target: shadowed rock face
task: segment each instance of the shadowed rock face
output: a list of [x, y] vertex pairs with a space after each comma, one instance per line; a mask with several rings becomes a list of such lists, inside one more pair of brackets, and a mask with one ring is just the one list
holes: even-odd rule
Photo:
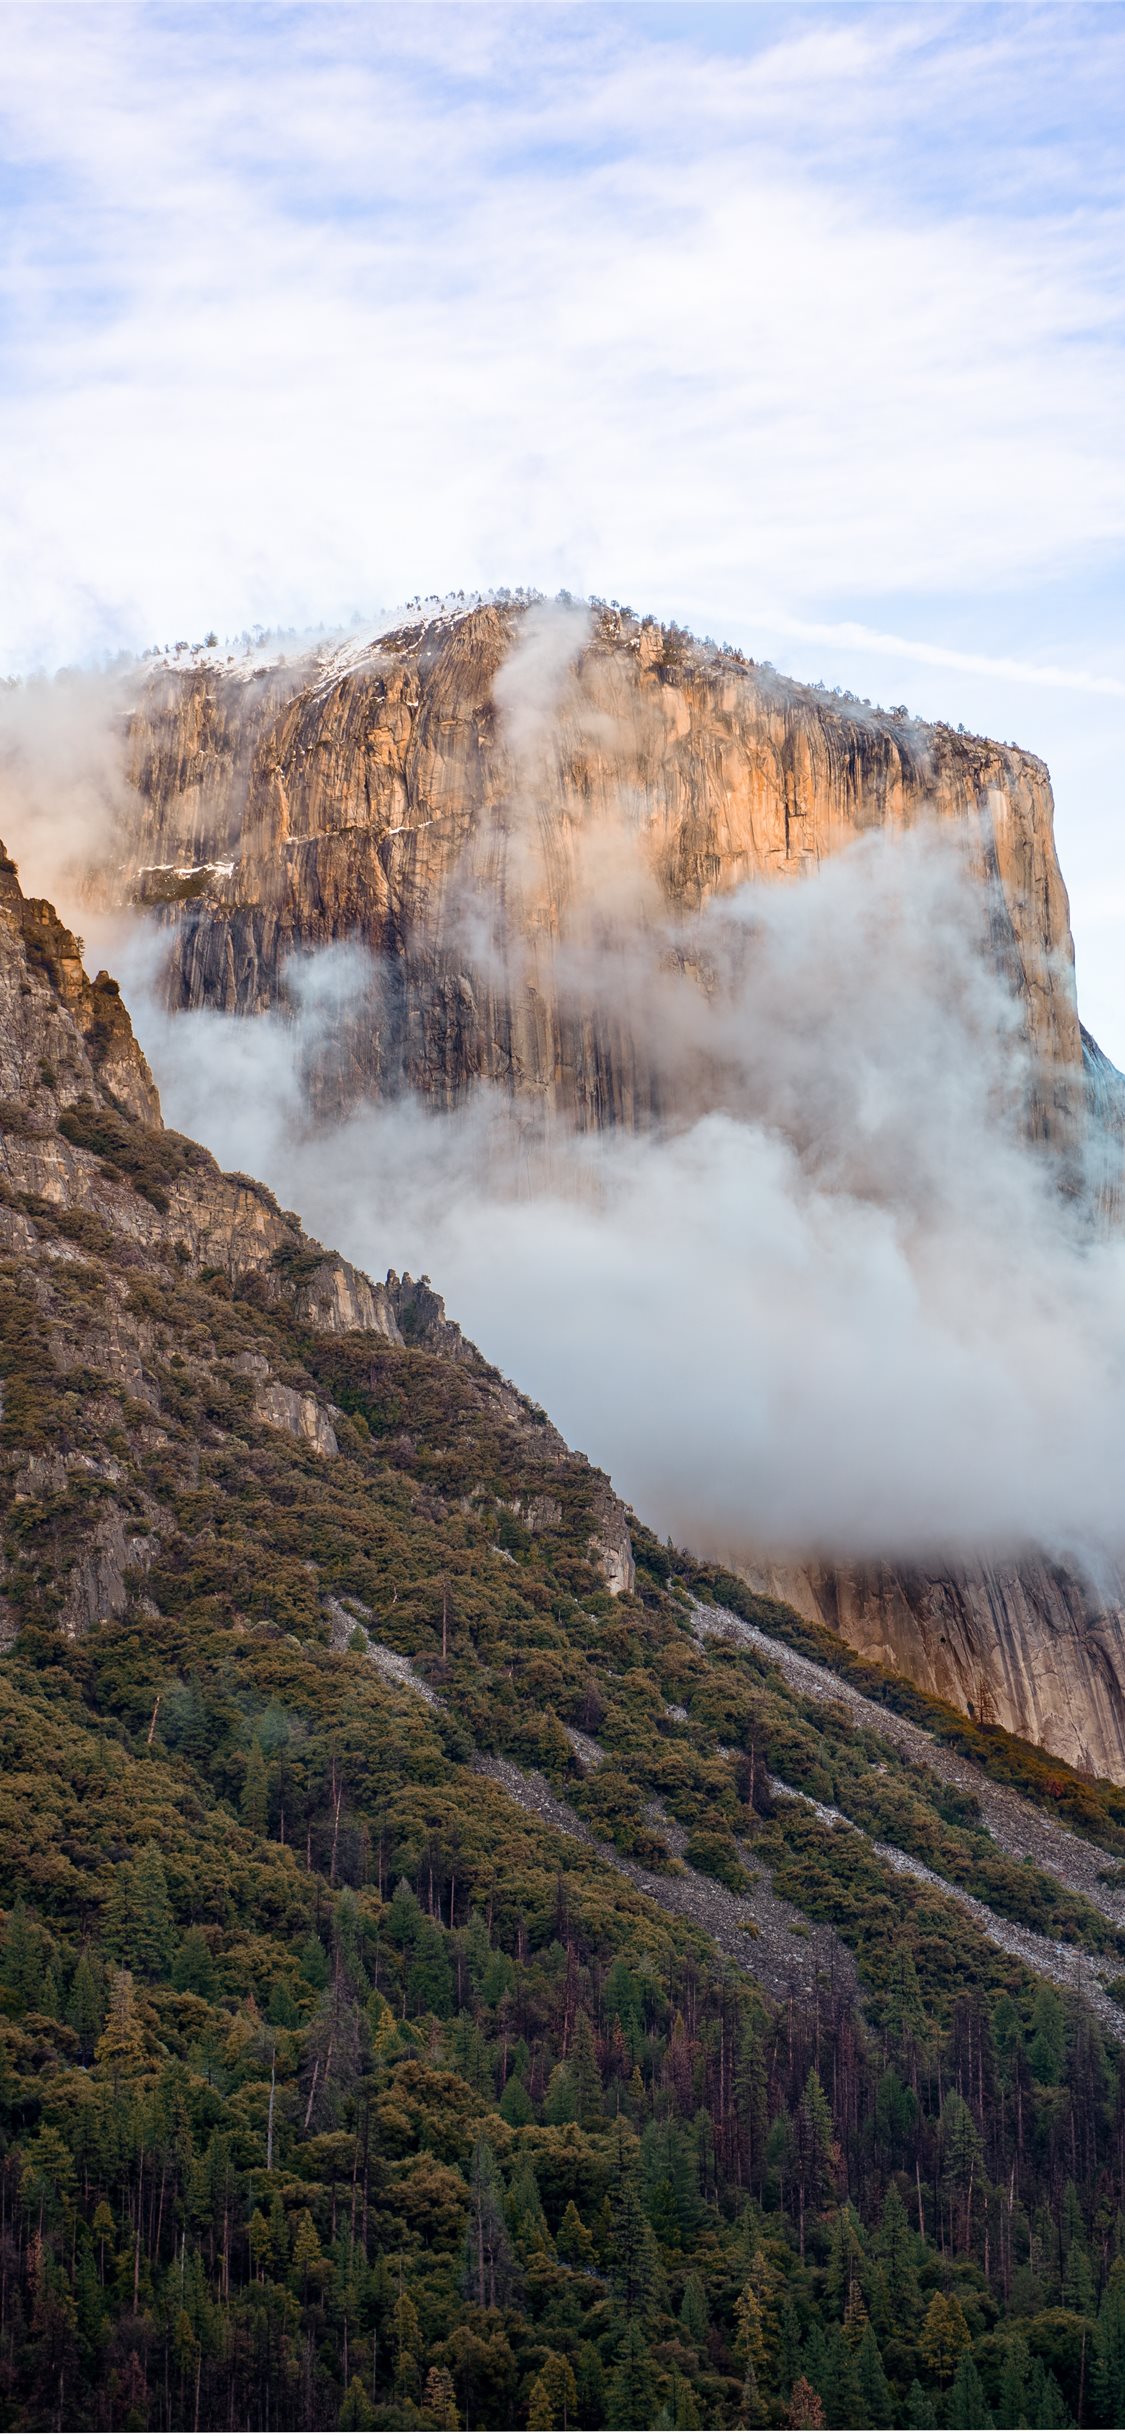
[[[349, 1018], [322, 1089], [324, 1105], [415, 1090], [450, 1106], [480, 1079], [500, 1084], [583, 1126], [642, 1125], [666, 1111], [640, 1026], [558, 988], [554, 950], [591, 878], [590, 838], [626, 839], [633, 873], [643, 869], [653, 914], [690, 912], [747, 880], [797, 879], [865, 833], [935, 820], [967, 842], [992, 954], [1019, 999], [1031, 1059], [1026, 1121], [1030, 1134], [1084, 1160], [1105, 1223], [1120, 1223], [1125, 1085], [1078, 1024], [1067, 899], [1055, 852], [1050, 777], [1034, 755], [804, 688], [656, 626], [606, 612], [587, 636], [527, 761], [496, 681], [524, 631], [517, 607], [490, 607], [409, 627], [368, 649], [253, 676], [201, 666], [152, 678], [131, 723], [131, 755], [142, 815], [127, 849], [128, 893], [168, 927], [171, 1004], [252, 1014], [285, 1001], [285, 963], [291, 952], [357, 939], [378, 953], [379, 988]], [[1125, 1585], [1092, 1585], [1041, 1560], [931, 1573], [888, 1568], [764, 1570], [776, 1592], [927, 1688], [1092, 1770], [1125, 1780]], [[1105, 1145], [1100, 1170], [1089, 1158], [1094, 1135]]]
[[755, 1587], [784, 1600], [814, 1622], [826, 1624], [869, 1661], [891, 1669], [985, 1724], [996, 1724], [1059, 1755], [1084, 1772], [1125, 1782], [1125, 1584], [1117, 1567], [1101, 1583], [1039, 1556], [1016, 1562], [951, 1567], [942, 1573], [891, 1565], [847, 1567], [764, 1565], [752, 1574]]

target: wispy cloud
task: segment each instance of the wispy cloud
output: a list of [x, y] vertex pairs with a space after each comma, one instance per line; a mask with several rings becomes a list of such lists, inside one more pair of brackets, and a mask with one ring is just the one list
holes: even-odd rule
[[[19, 515], [6, 515], [8, 653], [334, 612], [424, 586], [538, 577], [638, 593], [673, 608], [686, 589], [728, 618], [760, 588], [815, 617], [825, 597], [1026, 582], [1125, 541], [1118, 186], [1105, 165], [1091, 205], [1079, 142], [1099, 161], [1097, 93], [1121, 49], [1117, 12], [742, 11], [743, 46], [711, 44], [689, 10], [398, 8], [201, 11], [106, 6], [6, 14], [9, 313], [4, 454], [19, 470]], [[58, 109], [59, 43], [69, 58], [67, 109]], [[1028, 152], [1044, 183], [1029, 204]]]
[[1125, 699], [1125, 678], [1067, 666], [978, 653], [872, 628], [853, 620], [828, 622], [794, 617], [783, 611], [772, 610], [769, 614], [770, 625], [803, 640], [822, 642], [852, 651], [867, 651], [921, 665], [961, 672], [974, 677], [994, 677], [1006, 683]]

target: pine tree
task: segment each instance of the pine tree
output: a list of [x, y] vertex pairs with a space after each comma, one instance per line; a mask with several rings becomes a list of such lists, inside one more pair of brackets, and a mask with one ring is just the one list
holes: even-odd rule
[[656, 2389], [648, 2348], [639, 2326], [633, 2322], [626, 2326], [620, 2342], [608, 2390], [606, 2426], [611, 2429], [644, 2430], [652, 2428], [655, 2413]]
[[111, 1981], [109, 2011], [105, 2027], [95, 2047], [95, 2065], [100, 2075], [109, 2080], [116, 2098], [123, 2083], [130, 2081], [145, 2069], [146, 2059], [144, 2036], [137, 2014], [131, 1974], [123, 1970], [114, 1973]]
[[506, 2082], [500, 2102], [499, 2111], [503, 2120], [512, 2128], [520, 2128], [535, 2120], [535, 2111], [523, 2082], [518, 2075], [512, 2074]]
[[829, 2196], [835, 2175], [835, 2162], [831, 2113], [817, 2072], [810, 2069], [796, 2115], [796, 2165], [799, 2195], [799, 2226], [801, 2255], [804, 2256], [804, 2233], [806, 2208], [817, 2212]]
[[126, 1860], [118, 1863], [102, 1917], [101, 1940], [104, 1950], [112, 1961], [127, 1969], [140, 1968], [134, 1940], [136, 1904], [136, 1874], [132, 1863]]
[[878, 2253], [885, 2276], [893, 2330], [908, 2330], [916, 2324], [920, 2308], [916, 2260], [917, 2244], [897, 2185], [891, 2181], [887, 2190], [878, 2239]]
[[828, 2374], [823, 2397], [829, 2425], [842, 2428], [862, 2426], [863, 2422], [863, 2404], [854, 2354], [845, 2339], [843, 2329], [838, 2325], [832, 2327], [827, 2340]]
[[613, 2209], [610, 2251], [610, 2273], [628, 2319], [644, 2309], [649, 2297], [651, 2266], [649, 2251], [651, 2232], [644, 2212], [638, 2179], [634, 2170], [625, 2174]]
[[457, 2408], [453, 2380], [447, 2368], [435, 2365], [430, 2367], [427, 2375], [422, 2402], [423, 2415], [428, 2425], [436, 2430], [455, 2431], [461, 2427], [461, 2419]]
[[417, 2390], [418, 2365], [422, 2344], [421, 2327], [417, 2311], [409, 2293], [400, 2289], [392, 2311], [392, 2339], [394, 2348], [396, 2392], [401, 2398]]
[[[367, 2395], [361, 2379], [355, 2375], [350, 2381], [341, 2406], [337, 2422], [338, 2427], [344, 2430], [369, 2429], [377, 2425], [377, 2414]], [[435, 2420], [432, 2425], [448, 2424]]]
[[1032, 2010], [1031, 2029], [1028, 2057], [1035, 2080], [1042, 2085], [1059, 2085], [1062, 2079], [1067, 2045], [1067, 2028], [1065, 2011], [1059, 1994], [1049, 1983], [1041, 1982], [1038, 1986]]
[[104, 2001], [100, 1976], [95, 1970], [88, 1949], [83, 1947], [72, 1979], [66, 2017], [77, 2038], [80, 2059], [86, 2064], [90, 2061], [104, 2018]]
[[4, 1981], [22, 2006], [29, 2009], [36, 2005], [43, 1969], [43, 1940], [21, 1896], [13, 1906], [5, 1924], [2, 1961]]
[[194, 1926], [188, 1929], [177, 1950], [172, 1973], [173, 1986], [178, 1990], [189, 1991], [210, 1998], [215, 1992], [215, 1971], [206, 1937], [200, 1927]]
[[855, 2356], [856, 2379], [861, 2403], [860, 2422], [865, 2427], [876, 2429], [894, 2426], [894, 2406], [878, 2343], [871, 2325], [866, 2323]]
[[299, 2282], [302, 2304], [307, 2305], [310, 2281], [318, 2283], [323, 2275], [325, 2264], [318, 2232], [308, 2208], [300, 2210], [293, 2237], [291, 2266], [294, 2279]]
[[483, 2139], [476, 2144], [471, 2161], [469, 2218], [466, 2235], [466, 2284], [479, 2308], [494, 2308], [504, 2304], [512, 2285], [511, 2251], [505, 2222], [503, 2193], [494, 2152]]
[[947, 2423], [951, 2430], [989, 2430], [995, 2425], [988, 2411], [985, 2390], [971, 2350], [964, 2350], [961, 2355], [949, 2394], [947, 2408]]
[[680, 2309], [680, 2321], [689, 2340], [699, 2352], [706, 2346], [710, 2323], [704, 2286], [699, 2275], [692, 2271], [685, 2280]]
[[252, 1833], [263, 1836], [267, 1833], [269, 1813], [269, 1788], [267, 1768], [260, 1741], [255, 1735], [248, 1753], [240, 1798], [241, 1815], [246, 1826]]
[[1031, 2358], [1026, 2338], [1018, 2329], [1009, 2339], [1005, 2352], [999, 2399], [999, 2423], [1004, 2429], [1017, 2428], [1028, 2424]]
[[536, 2175], [530, 2157], [525, 2155], [519, 2158], [510, 2178], [506, 2211], [509, 2224], [516, 2240], [524, 2245], [533, 2245], [550, 2250], [551, 2245]]
[[552, 2414], [551, 2425], [565, 2429], [571, 2425], [578, 2413], [578, 2392], [574, 2371], [568, 2358], [557, 2351], [549, 2350], [544, 2360], [540, 2376]]
[[961, 2354], [969, 2346], [970, 2337], [962, 2309], [956, 2298], [939, 2291], [934, 2293], [928, 2308], [919, 2339], [919, 2349], [928, 2368], [943, 2387], [951, 2381]]
[[820, 2395], [814, 2389], [803, 2374], [795, 2380], [792, 2387], [787, 2414], [787, 2424], [790, 2429], [811, 2431], [822, 2430], [826, 2425], [824, 2406]]
[[577, 2014], [569, 2061], [578, 2121], [585, 2128], [589, 2128], [600, 2119], [602, 2112], [602, 2085], [592, 2024], [584, 2010]]
[[550, 2394], [541, 2374], [534, 2379], [530, 2390], [527, 2424], [528, 2430], [554, 2430], [558, 2425]]
[[837, 2211], [832, 2221], [828, 2264], [825, 2282], [826, 2293], [836, 2313], [842, 2317], [854, 2284], [862, 2284], [866, 2267], [866, 2261], [862, 2230], [850, 2201]]
[[556, 2127], [578, 2120], [578, 2106], [573, 2076], [568, 2064], [560, 2062], [552, 2069], [543, 2110], [545, 2124]]
[[585, 2268], [592, 2264], [594, 2253], [593, 2240], [582, 2220], [573, 2200], [568, 2200], [556, 2238], [556, 2249], [559, 2259], [575, 2267]]
[[143, 1849], [136, 1869], [133, 1894], [134, 1912], [132, 1934], [132, 1948], [136, 1967], [146, 1979], [155, 1980], [167, 1974], [174, 1940], [174, 1925], [163, 1864], [157, 1847], [150, 1841]]

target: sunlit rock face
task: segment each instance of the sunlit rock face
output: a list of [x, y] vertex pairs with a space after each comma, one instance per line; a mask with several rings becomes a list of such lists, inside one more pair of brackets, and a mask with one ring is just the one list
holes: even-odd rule
[[[124, 892], [167, 930], [169, 1002], [251, 1015], [286, 1002], [295, 954], [347, 940], [372, 950], [371, 978], [342, 1012], [310, 1091], [322, 1109], [412, 1091], [450, 1107], [485, 1080], [565, 1124], [636, 1127], [687, 1111], [707, 1082], [667, 1069], [628, 985], [596, 987], [599, 958], [624, 973], [639, 935], [667, 936], [744, 882], [797, 881], [870, 831], [902, 832], [927, 820], [962, 843], [978, 883], [982, 939], [1018, 1003], [1026, 1057], [1025, 1129], [1060, 1155], [1060, 1176], [1084, 1174], [1103, 1225], [1121, 1222], [1125, 1100], [1121, 1079], [1078, 1024], [1067, 899], [1055, 852], [1050, 776], [1034, 755], [810, 688], [625, 613], [579, 619], [548, 667], [526, 650], [529, 611], [506, 603], [420, 621], [372, 644], [251, 673], [214, 663], [161, 670], [148, 680], [130, 723], [131, 770], [141, 811], [124, 847]], [[985, 1721], [993, 1720], [1086, 1768], [1125, 1781], [1125, 1603], [1116, 1572], [1093, 1581], [1037, 1558], [975, 1567], [769, 1566], [759, 1577], [854, 1646]]]
[[745, 881], [798, 878], [871, 829], [903, 830], [928, 817], [965, 839], [982, 887], [993, 954], [1021, 1000], [1035, 1065], [1028, 1119], [1032, 1132], [1068, 1144], [1080, 1120], [1082, 1061], [1067, 902], [1054, 848], [1049, 773], [1032, 755], [793, 684], [737, 658], [612, 612], [578, 628], [571, 666], [503, 693], [526, 611], [490, 606], [407, 629], [355, 654], [246, 676], [211, 664], [152, 677], [131, 722], [131, 765], [143, 813], [127, 848], [129, 892], [169, 923], [171, 1002], [251, 1014], [279, 1002], [290, 952], [347, 939], [378, 951], [378, 982], [337, 1066], [336, 1089], [377, 1096], [413, 1088], [449, 1104], [480, 1078], [532, 1093], [582, 1124], [638, 1123], [661, 1111], [668, 1089], [618, 1005], [586, 1003], [571, 974], [562, 988], [555, 954], [561, 937], [594, 939], [624, 922], [686, 916]]

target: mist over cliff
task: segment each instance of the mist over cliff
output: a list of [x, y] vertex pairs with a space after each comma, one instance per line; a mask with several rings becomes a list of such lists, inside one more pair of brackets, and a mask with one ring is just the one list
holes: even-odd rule
[[[92, 809], [86, 937], [122, 978], [171, 1121], [235, 1168], [260, 1174], [306, 1222], [365, 1266], [429, 1272], [466, 1328], [663, 1531], [759, 1573], [936, 1687], [1101, 1764], [1125, 1742], [1125, 1688], [1095, 1730], [1097, 1635], [1114, 1684], [1122, 1629], [1120, 1480], [1125, 1449], [1125, 1240], [1120, 1233], [1121, 1081], [1081, 1033], [1047, 773], [1031, 756], [800, 687], [657, 626], [561, 603], [438, 616], [309, 662], [147, 671], [117, 729], [119, 761]], [[59, 863], [39, 783], [26, 826], [43, 861]], [[1042, 1655], [1067, 1647], [1055, 1686]], [[855, 1567], [883, 1569], [860, 1595]]]
[[[940, 787], [918, 784], [910, 822], [872, 826], [785, 874], [722, 887], [668, 885], [669, 840], [654, 845], [652, 786], [637, 782], [637, 704], [607, 654], [590, 683], [591, 612], [541, 603], [492, 639], [488, 711], [505, 764], [494, 822], [470, 821], [441, 866], [440, 922], [417, 923], [436, 962], [423, 1021], [457, 989], [485, 1049], [459, 1095], [385, 1086], [388, 1010], [402, 989], [402, 957], [356, 918], [331, 944], [318, 944], [315, 892], [305, 900], [305, 937], [278, 941], [272, 996], [253, 1023], [215, 1003], [167, 1009], [167, 949], [196, 972], [243, 920], [237, 876], [114, 941], [172, 1119], [234, 1165], [252, 1169], [360, 1260], [429, 1270], [477, 1338], [580, 1439], [659, 1525], [709, 1550], [916, 1559], [1038, 1546], [1069, 1553], [1117, 1548], [1125, 1432], [1125, 1274], [1120, 1243], [1092, 1230], [1083, 1173], [1105, 1165], [1103, 1130], [1074, 1122], [1083, 1079], [1059, 1055], [1073, 989], [1065, 922], [1042, 940], [1001, 874], [1014, 820], [993, 785], [957, 818], [939, 817]], [[295, 890], [294, 783], [276, 743], [247, 770], [236, 874], [257, 856], [256, 904]], [[570, 1044], [575, 1083], [561, 1088], [557, 1049], [504, 1085], [492, 1051], [499, 1005]], [[409, 825], [389, 821], [386, 851], [428, 852], [450, 819], [434, 772]], [[319, 789], [319, 832], [340, 809], [317, 752], [300, 785]], [[222, 850], [204, 766], [191, 817]], [[784, 817], [789, 839], [809, 817], [795, 784]], [[875, 758], [886, 739], [856, 706]]]
[[248, 1022], [207, 1011], [169, 1015], [135, 980], [130, 990], [171, 1122], [205, 1139], [225, 1163], [251, 1168], [357, 1259], [428, 1269], [472, 1333], [613, 1475], [635, 1504], [673, 1534], [727, 1553], [762, 1548], [868, 1557], [1117, 1544], [1125, 1437], [1125, 1248], [1092, 1232], [1081, 1200], [1060, 1190], [1057, 1158], [1025, 1138], [1019, 1009], [979, 950], [974, 893], [954, 850], [926, 832], [858, 845], [796, 890], [746, 889], [700, 921], [693, 944], [721, 976], [708, 995], [653, 953], [606, 960], [598, 992], [632, 1020], [641, 1001], [661, 1078], [705, 1068], [718, 1085], [704, 1113], [630, 1134], [579, 1132], [488, 1085], [457, 1110], [435, 1110], [417, 1098], [356, 1108], [336, 1123], [310, 1123], [307, 1086], [378, 973], [361, 949], [328, 949], [292, 970], [295, 1011]]

